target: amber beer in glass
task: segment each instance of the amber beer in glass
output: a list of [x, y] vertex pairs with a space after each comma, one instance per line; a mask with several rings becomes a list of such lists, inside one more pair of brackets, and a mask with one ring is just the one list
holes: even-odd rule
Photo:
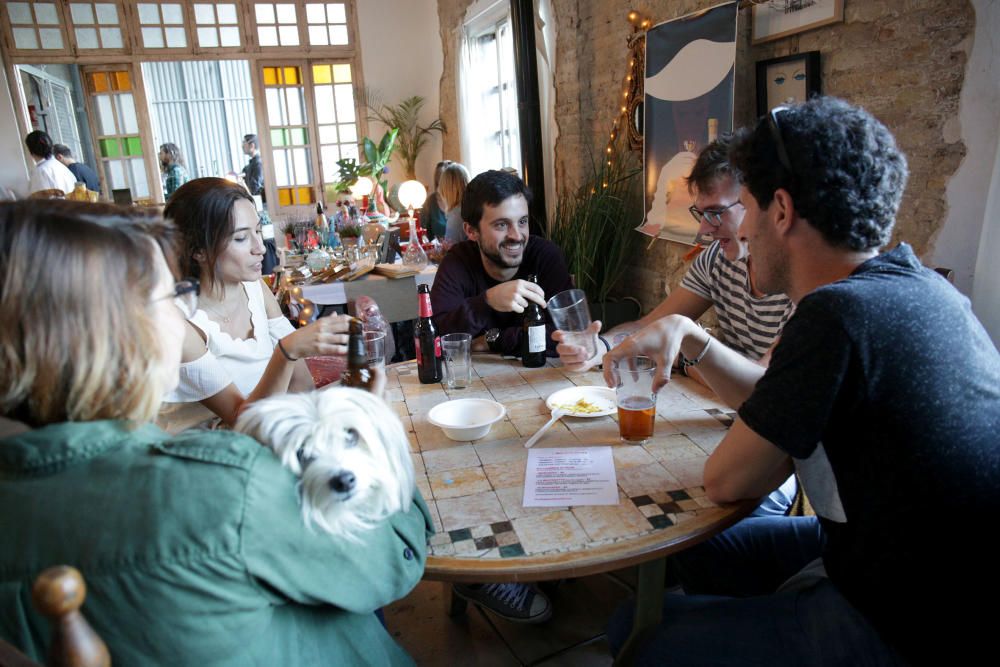
[[615, 372], [618, 382], [616, 389], [620, 436], [623, 441], [635, 444], [641, 444], [653, 436], [654, 428], [656, 395], [652, 388], [656, 365], [651, 358], [640, 356], [615, 361]]

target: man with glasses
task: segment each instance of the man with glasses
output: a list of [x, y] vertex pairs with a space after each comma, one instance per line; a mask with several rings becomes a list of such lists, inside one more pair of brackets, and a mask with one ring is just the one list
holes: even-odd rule
[[[796, 305], [766, 371], [712, 338], [687, 317], [670, 315], [633, 336], [605, 357], [607, 361], [644, 353], [661, 363], [679, 353], [700, 359], [701, 374], [720, 397], [739, 410], [739, 417], [705, 464], [704, 484], [708, 497], [717, 504], [762, 496], [797, 469], [818, 516], [750, 518], [674, 559], [687, 596], [665, 595], [663, 622], [640, 648], [636, 664], [717, 664], [817, 665], [975, 664], [994, 652], [995, 614], [983, 613], [974, 602], [995, 600], [1000, 590], [995, 550], [988, 545], [1000, 508], [1000, 355], [963, 295], [920, 261], [905, 242], [879, 255], [890, 238], [907, 178], [907, 163], [887, 128], [865, 111], [833, 97], [773, 111], [730, 148], [730, 157], [743, 182], [740, 198], [747, 210], [739, 234], [749, 245], [755, 282], [762, 290], [786, 292]], [[621, 611], [607, 634], [616, 652], [627, 632], [628, 610]]]
[[[751, 360], [766, 365], [770, 350], [793, 309], [788, 297], [780, 293], [767, 293], [755, 285], [749, 269], [751, 262], [745, 243], [737, 233], [745, 212], [739, 198], [739, 184], [727, 157], [727, 151], [734, 138], [728, 134], [706, 146], [699, 155], [687, 181], [696, 203], [688, 209], [699, 224], [699, 236], [711, 236], [713, 243], [697, 256], [677, 289], [652, 311], [640, 320], [620, 325], [608, 332], [605, 338], [613, 341], [671, 314], [680, 314], [695, 320], [714, 306], [718, 321], [716, 337]], [[585, 358], [584, 347], [561, 344], [557, 347], [562, 363], [572, 370], [583, 371], [598, 365], [607, 346], [597, 345], [598, 354], [590, 359]], [[595, 337], [601, 324], [597, 322], [591, 326]], [[696, 369], [691, 368], [691, 375], [697, 379]], [[561, 331], [552, 336], [561, 341]]]

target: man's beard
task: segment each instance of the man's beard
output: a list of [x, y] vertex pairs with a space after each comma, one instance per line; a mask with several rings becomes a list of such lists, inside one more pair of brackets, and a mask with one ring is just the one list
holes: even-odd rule
[[515, 244], [505, 243], [500, 244], [495, 252], [489, 252], [485, 250], [481, 244], [477, 243], [483, 256], [492, 262], [496, 266], [500, 268], [515, 268], [520, 266], [523, 256], [523, 249], [520, 256], [515, 260], [509, 259], [500, 254], [499, 249], [503, 246], [509, 247], [517, 244], [523, 248], [526, 244], [526, 241]]

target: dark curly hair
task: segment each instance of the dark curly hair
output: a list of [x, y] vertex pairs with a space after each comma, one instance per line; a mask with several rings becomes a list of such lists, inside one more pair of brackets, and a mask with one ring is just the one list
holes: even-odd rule
[[468, 183], [463, 196], [461, 206], [461, 214], [463, 220], [478, 229], [483, 215], [485, 205], [497, 206], [511, 196], [522, 195], [530, 207], [532, 199], [532, 193], [526, 184], [518, 177], [501, 170], [489, 170], [478, 175]]
[[[908, 176], [907, 162], [888, 129], [864, 109], [832, 97], [815, 97], [810, 101], [772, 112], [776, 124], [764, 115], [749, 134], [736, 140], [730, 148], [729, 159], [740, 175], [741, 181], [763, 209], [770, 204], [777, 189], [782, 187], [792, 196], [797, 213], [808, 221], [832, 245], [858, 251], [881, 247], [888, 242]], [[790, 170], [783, 165], [778, 153], [775, 126], [786, 149]]]
[[732, 133], [725, 133], [703, 148], [699, 154], [686, 181], [689, 193], [693, 195], [697, 192], [711, 192], [725, 177], [732, 177], [738, 180], [738, 174], [729, 162], [728, 153], [731, 146], [738, 138], [744, 138], [748, 132], [745, 128]]

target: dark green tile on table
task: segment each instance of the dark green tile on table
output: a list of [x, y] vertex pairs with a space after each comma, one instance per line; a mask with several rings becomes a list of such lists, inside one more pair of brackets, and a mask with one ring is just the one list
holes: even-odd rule
[[657, 516], [647, 517], [647, 519], [652, 526], [657, 529], [661, 529], [669, 527], [675, 524], [671, 521], [668, 517], [664, 515], [655, 515]]
[[464, 529], [460, 529], [449, 531], [450, 538], [453, 543], [458, 541], [472, 539], [471, 529], [467, 528], [462, 528]]
[[691, 498], [687, 492], [683, 490], [677, 490], [673, 491], [668, 491], [669, 495], [676, 501], [687, 500]]
[[499, 550], [500, 556], [503, 558], [524, 556], [525, 553], [520, 543], [516, 544], [501, 546]]

